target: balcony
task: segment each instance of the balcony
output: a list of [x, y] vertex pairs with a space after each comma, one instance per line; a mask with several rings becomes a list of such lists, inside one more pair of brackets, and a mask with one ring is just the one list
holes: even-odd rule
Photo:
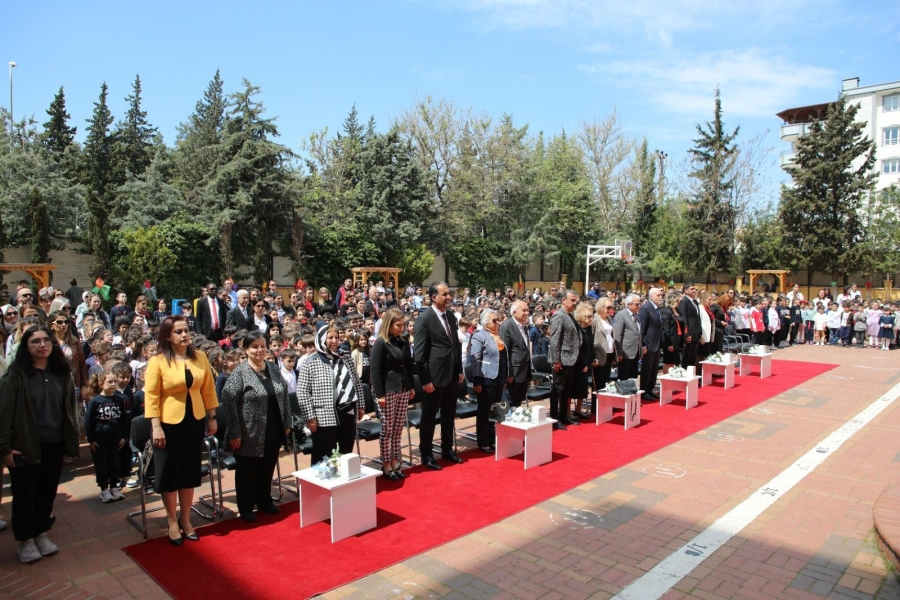
[[797, 168], [796, 162], [797, 156], [796, 152], [790, 151], [786, 151], [781, 153], [780, 158], [780, 167], [785, 170], [791, 170]]
[[780, 129], [780, 137], [782, 141], [795, 142], [808, 133], [811, 125], [810, 123], [796, 123], [794, 124], [783, 125]]

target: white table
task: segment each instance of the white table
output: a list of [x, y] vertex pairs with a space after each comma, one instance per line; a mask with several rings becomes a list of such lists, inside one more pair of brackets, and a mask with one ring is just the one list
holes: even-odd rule
[[625, 395], [607, 392], [602, 390], [596, 393], [596, 425], [610, 421], [613, 416], [613, 408], [619, 408], [624, 410], [624, 429], [627, 430], [633, 427], [640, 425], [641, 419], [641, 403], [640, 398], [643, 393], [643, 390], [638, 390], [636, 394], [630, 395]]
[[697, 406], [699, 394], [698, 389], [701, 378], [697, 376], [693, 376], [681, 378], [677, 378], [666, 375], [658, 376], [658, 379], [661, 383], [660, 398], [660, 406], [667, 404], [672, 402], [673, 391], [683, 391], [685, 394], [685, 408], [689, 409]]
[[506, 421], [496, 424], [495, 431], [496, 436], [495, 453], [495, 461], [521, 454], [524, 446], [524, 468], [527, 469], [547, 463], [552, 460], [552, 437], [553, 425], [558, 421], [549, 418], [538, 423], [526, 422], [512, 422]]
[[740, 376], [750, 375], [753, 365], [757, 365], [760, 373], [760, 378], [766, 378], [771, 376], [772, 353], [760, 354], [740, 353]]
[[293, 472], [298, 484], [300, 526], [305, 527], [331, 518], [331, 539], [332, 543], [374, 528], [377, 524], [375, 495], [376, 491], [375, 480], [382, 472], [362, 465], [359, 479], [345, 480], [339, 477], [331, 479], [317, 479], [315, 470], [311, 468]]
[[724, 389], [729, 389], [734, 387], [735, 371], [736, 364], [732, 362], [719, 362], [706, 360], [699, 363], [703, 365], [701, 386], [705, 387], [712, 384], [712, 378], [714, 374], [718, 374], [723, 375], [724, 381]]

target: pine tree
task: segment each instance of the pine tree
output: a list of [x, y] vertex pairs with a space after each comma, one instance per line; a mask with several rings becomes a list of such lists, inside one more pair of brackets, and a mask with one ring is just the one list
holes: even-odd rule
[[137, 176], [143, 173], [151, 163], [154, 153], [152, 141], [158, 130], [149, 124], [146, 111], [142, 110], [141, 84], [139, 74], [133, 82], [132, 93], [125, 98], [128, 106], [124, 121], [118, 124], [114, 135], [116, 146], [116, 163], [117, 176], [119, 183], [123, 183], [129, 176]]
[[32, 253], [31, 258], [32, 263], [50, 263], [49, 254], [51, 248], [49, 215], [47, 203], [40, 190], [34, 187], [29, 198], [29, 209]]
[[176, 183], [187, 196], [193, 197], [208, 183], [219, 163], [218, 152], [223, 135], [227, 103], [219, 70], [217, 70], [204, 93], [203, 98], [195, 104], [195, 109], [186, 123], [179, 124], [177, 146], [179, 151], [175, 158], [178, 172]]
[[64, 90], [61, 86], [47, 111], [50, 118], [43, 126], [42, 142], [44, 146], [51, 154], [56, 162], [61, 162], [67, 149], [73, 144], [77, 127], [68, 127], [69, 114], [66, 110]]
[[799, 141], [796, 163], [797, 167], [793, 172], [793, 187], [783, 187], [779, 215], [788, 243], [785, 250], [793, 268], [830, 273], [835, 280], [840, 272], [853, 269], [856, 265], [848, 264], [847, 258], [857, 256], [853, 251], [862, 234], [859, 212], [874, 188], [876, 176], [872, 169], [875, 163], [876, 145], [863, 133], [867, 123], [855, 121], [858, 105], [848, 105], [843, 96], [829, 106], [824, 120], [814, 120], [808, 134]]
[[108, 88], [105, 82], [101, 85], [101, 91], [98, 101], [94, 103], [94, 112], [89, 122], [83, 156], [84, 166], [82, 170], [83, 182], [87, 190], [87, 201], [90, 214], [88, 235], [93, 257], [92, 272], [94, 276], [104, 276], [109, 266], [110, 251], [109, 244], [109, 218], [112, 208], [115, 186], [113, 167], [113, 140], [109, 129], [114, 119], [107, 105]]
[[715, 96], [714, 120], [704, 127], [697, 125], [698, 138], [694, 140], [694, 147], [689, 150], [692, 160], [693, 169], [690, 176], [698, 182], [686, 215], [688, 239], [685, 240], [683, 261], [688, 269], [695, 274], [711, 273], [728, 270], [734, 250], [736, 216], [731, 200], [734, 183], [734, 167], [738, 151], [734, 142], [740, 127], [726, 135], [723, 122], [720, 94], [717, 88]]
[[648, 149], [648, 142], [645, 137], [636, 153], [635, 168], [638, 179], [638, 186], [634, 218], [631, 230], [634, 252], [639, 255], [645, 260], [649, 258], [650, 237], [657, 220], [657, 211], [659, 207], [659, 197], [656, 187], [656, 164]]

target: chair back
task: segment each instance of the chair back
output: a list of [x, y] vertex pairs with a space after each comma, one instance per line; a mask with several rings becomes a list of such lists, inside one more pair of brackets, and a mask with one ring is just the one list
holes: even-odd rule
[[552, 367], [547, 356], [545, 355], [534, 355], [532, 358], [532, 362], [535, 372], [540, 373], [546, 374], [550, 374], [553, 372]]
[[415, 374], [413, 377], [413, 385], [415, 392], [415, 397], [410, 402], [410, 404], [414, 404], [423, 401], [425, 395], [421, 382], [419, 375]]
[[143, 452], [147, 442], [149, 441], [152, 435], [152, 424], [150, 419], [142, 416], [139, 416], [132, 419], [129, 443], [133, 452]]
[[365, 410], [366, 413], [375, 413], [378, 418], [381, 418], [380, 410], [369, 385], [365, 383], [362, 384], [364, 398]]

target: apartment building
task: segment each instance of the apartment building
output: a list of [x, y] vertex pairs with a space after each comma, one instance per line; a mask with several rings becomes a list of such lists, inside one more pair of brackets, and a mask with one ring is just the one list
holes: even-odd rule
[[[843, 79], [841, 94], [847, 101], [859, 107], [856, 117], [858, 121], [866, 123], [865, 134], [876, 143], [876, 159], [875, 168], [878, 172], [877, 189], [882, 189], [894, 184], [900, 184], [900, 82], [896, 82], [860, 87], [859, 78]], [[814, 119], [823, 119], [831, 102], [788, 109], [777, 114], [783, 121], [780, 131], [780, 140], [791, 143], [791, 149], [780, 153], [780, 166], [789, 173], [796, 167], [796, 153], [799, 140], [807, 133]]]

